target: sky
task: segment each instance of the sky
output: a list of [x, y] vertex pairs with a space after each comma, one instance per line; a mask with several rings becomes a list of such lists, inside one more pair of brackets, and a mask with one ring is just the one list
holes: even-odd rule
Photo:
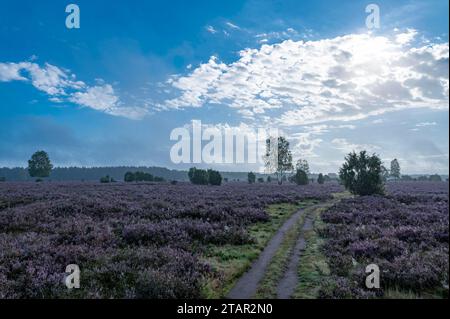
[[[205, 129], [233, 128], [242, 133], [260, 128], [276, 128], [289, 140], [294, 159], [307, 159], [313, 172], [337, 172], [348, 152], [363, 150], [379, 154], [387, 167], [392, 159], [397, 158], [404, 174], [448, 174], [449, 148], [448, 1], [435, 0], [423, 1], [302, 1], [298, 0], [274, 1], [122, 1], [84, 0], [12, 1], [0, 0], [0, 118], [0, 167], [25, 166], [35, 150], [46, 150], [55, 166], [162, 166], [175, 169], [187, 169], [192, 163], [175, 163], [170, 155], [175, 143], [170, 137], [175, 128], [185, 128], [191, 133], [193, 120], [200, 120]], [[77, 4], [80, 10], [80, 28], [66, 28], [66, 5]], [[246, 171], [253, 168], [252, 164], [201, 163], [196, 165], [230, 171]], [[375, 3], [380, 11], [379, 28], [368, 28], [366, 6]]]

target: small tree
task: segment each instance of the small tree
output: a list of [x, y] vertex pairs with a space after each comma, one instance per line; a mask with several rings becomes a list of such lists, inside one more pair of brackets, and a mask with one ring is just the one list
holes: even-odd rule
[[399, 163], [397, 159], [395, 159], [391, 161], [391, 165], [390, 174], [393, 178], [398, 179], [401, 177], [400, 167]]
[[341, 168], [339, 174], [340, 179], [347, 190], [348, 189], [352, 194], [363, 195], [383, 194], [384, 190], [381, 172], [381, 159], [376, 155], [368, 156], [366, 151], [361, 151], [359, 155], [354, 152], [350, 153], [346, 158], [346, 161]]
[[307, 160], [303, 159], [299, 159], [296, 164], [296, 168], [297, 170], [299, 169], [303, 171], [308, 175], [310, 174], [309, 164]]
[[248, 183], [251, 184], [255, 183], [256, 181], [256, 176], [253, 172], [249, 172], [248, 175]]
[[292, 154], [289, 148], [289, 142], [285, 138], [281, 136], [276, 139], [272, 137], [267, 139], [266, 143], [265, 166], [269, 173], [275, 172], [277, 177], [278, 182], [281, 186], [283, 180], [286, 180], [285, 172], [293, 170], [292, 159]]
[[221, 174], [217, 171], [210, 169], [209, 169], [207, 173], [208, 177], [208, 183], [211, 185], [220, 186], [222, 182], [222, 178]]
[[28, 162], [28, 171], [30, 176], [33, 177], [43, 178], [49, 176], [53, 167], [49, 158], [48, 154], [44, 151], [38, 151], [33, 154], [31, 158]]
[[131, 172], [126, 172], [125, 176], [124, 177], [124, 181], [127, 182], [134, 182], [135, 180], [135, 174]]
[[267, 183], [271, 183], [272, 181], [272, 180], [271, 176], [268, 176], [267, 179]]
[[297, 169], [293, 179], [296, 184], [299, 185], [306, 185], [310, 182], [309, 181], [307, 174], [303, 170], [299, 169]]
[[389, 170], [384, 166], [382, 164], [381, 169], [381, 174], [383, 181], [383, 182], [387, 181], [388, 177], [389, 179], [390, 174]]
[[318, 176], [317, 181], [319, 184], [324, 184], [325, 180], [324, 176], [321, 172]]
[[208, 183], [208, 173], [206, 170], [198, 169], [194, 167], [190, 169], [188, 173], [189, 181], [190, 179], [191, 183], [198, 185], [207, 185]]

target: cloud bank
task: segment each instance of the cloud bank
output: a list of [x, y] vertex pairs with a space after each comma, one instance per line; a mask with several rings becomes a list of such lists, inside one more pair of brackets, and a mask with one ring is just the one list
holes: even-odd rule
[[392, 111], [415, 108], [448, 109], [449, 86], [448, 73], [449, 47], [447, 43], [414, 44], [417, 31], [410, 29], [402, 33], [397, 32], [389, 36], [382, 36], [370, 34], [352, 34], [335, 38], [304, 42], [288, 40], [272, 45], [263, 45], [258, 49], [241, 50], [239, 60], [229, 64], [222, 63], [214, 56], [185, 76], [175, 75], [167, 83], [179, 92], [178, 96], [164, 102], [166, 108], [178, 108], [201, 107], [207, 104], [217, 104], [236, 109], [242, 116], [252, 119], [259, 118], [268, 119], [267, 115], [276, 116], [275, 121], [282, 126], [308, 125], [331, 121], [347, 121], [358, 120]]

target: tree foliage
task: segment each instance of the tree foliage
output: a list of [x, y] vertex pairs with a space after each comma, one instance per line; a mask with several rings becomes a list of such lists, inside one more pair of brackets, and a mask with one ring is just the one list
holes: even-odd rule
[[31, 158], [28, 162], [28, 171], [30, 176], [33, 177], [37, 177], [41, 178], [48, 177], [50, 174], [53, 167], [53, 166], [48, 155], [45, 151], [38, 151], [33, 154]]
[[298, 185], [307, 185], [309, 182], [308, 176], [307, 176], [306, 172], [300, 169], [298, 169], [297, 168], [296, 173], [293, 177], [293, 181]]
[[222, 181], [222, 177], [220, 173], [220, 172], [210, 169], [209, 170], [199, 169], [198, 169], [194, 167], [189, 170], [188, 174], [189, 180], [190, 180], [192, 184], [199, 185], [221, 185]]
[[324, 176], [321, 172], [318, 176], [317, 181], [319, 184], [324, 184], [325, 180]]
[[369, 156], [366, 151], [362, 151], [358, 154], [353, 152], [346, 157], [346, 161], [341, 168], [339, 174], [340, 179], [347, 190], [348, 189], [352, 194], [363, 195], [384, 194], [384, 187], [382, 177], [381, 159], [375, 154]]
[[279, 184], [282, 184], [282, 181], [286, 179], [285, 172], [293, 170], [292, 158], [292, 154], [290, 150], [290, 144], [284, 137], [280, 136], [277, 139], [273, 137], [266, 139], [266, 147], [265, 162], [266, 170], [270, 173], [275, 173]]
[[395, 159], [391, 161], [390, 176], [394, 178], [399, 179], [401, 176], [400, 167], [399, 163], [397, 159]]
[[256, 176], [253, 172], [249, 172], [248, 175], [248, 183], [252, 184], [256, 182]]

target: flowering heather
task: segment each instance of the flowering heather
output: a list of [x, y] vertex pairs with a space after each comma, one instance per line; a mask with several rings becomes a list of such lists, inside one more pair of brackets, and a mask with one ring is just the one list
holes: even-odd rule
[[341, 284], [325, 284], [321, 292], [321, 297], [328, 298], [356, 297], [363, 298], [375, 295], [365, 287], [365, 266], [374, 263], [380, 267], [381, 290], [376, 291], [376, 295], [383, 295], [387, 290], [412, 292], [419, 296], [448, 296], [449, 252], [449, 222], [448, 199], [448, 183], [419, 182], [387, 184], [388, 195], [386, 197], [368, 196], [343, 200], [322, 214], [322, 218], [326, 225], [321, 234], [327, 238], [324, 250], [329, 262], [334, 281]]
[[[290, 203], [309, 198], [321, 200], [329, 198], [332, 192], [341, 191], [341, 187], [335, 184], [302, 186], [289, 185], [229, 183], [219, 187], [198, 186], [182, 183], [176, 185], [140, 183], [116, 184], [78, 183], [0, 183], [0, 298], [190, 298], [201, 297], [201, 280], [210, 270], [208, 265], [200, 261], [202, 250], [208, 244], [220, 245], [229, 244], [239, 245], [253, 242], [247, 231], [249, 225], [270, 220], [265, 208], [270, 204], [286, 202]], [[81, 270], [81, 288], [70, 291], [64, 285], [65, 269], [68, 264], [78, 264]]]

